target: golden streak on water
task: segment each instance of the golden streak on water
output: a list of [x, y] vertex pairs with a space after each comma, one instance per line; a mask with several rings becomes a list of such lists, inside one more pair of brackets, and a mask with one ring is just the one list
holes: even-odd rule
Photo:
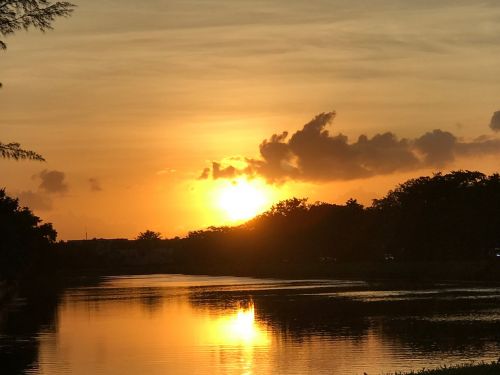
[[248, 307], [238, 307], [235, 312], [220, 316], [210, 322], [207, 328], [207, 332], [203, 344], [207, 345], [244, 346], [248, 347], [257, 346], [267, 346], [270, 342], [269, 335], [263, 326], [256, 321], [255, 316], [255, 308], [252, 302]]

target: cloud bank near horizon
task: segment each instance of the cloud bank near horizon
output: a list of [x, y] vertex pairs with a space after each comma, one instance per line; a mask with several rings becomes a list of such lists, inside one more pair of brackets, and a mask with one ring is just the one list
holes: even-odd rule
[[[325, 128], [332, 123], [337, 114], [333, 111], [319, 114], [301, 129], [290, 136], [286, 131], [280, 134], [274, 134], [259, 145], [260, 158], [241, 158], [242, 167], [231, 163], [227, 164], [215, 161], [210, 168], [205, 168], [199, 178], [204, 179], [231, 179], [240, 176], [261, 177], [272, 183], [279, 183], [289, 180], [315, 182], [358, 179], [401, 172], [407, 172], [427, 168], [444, 168], [460, 157], [488, 155], [500, 153], [500, 139], [487, 136], [482, 136], [470, 141], [463, 141], [450, 132], [439, 129], [432, 130], [415, 139], [401, 138], [391, 132], [379, 133], [371, 137], [361, 134], [355, 142], [349, 142], [348, 137], [342, 134], [333, 135]], [[490, 126], [494, 130], [500, 130], [500, 111], [494, 113]]]
[[40, 172], [32, 176], [33, 180], [39, 181], [38, 189], [34, 190], [27, 190], [18, 192], [17, 195], [22, 205], [34, 210], [49, 211], [53, 208], [54, 197], [60, 197], [65, 195], [69, 192], [69, 187], [66, 181], [66, 174], [61, 171], [44, 169]]

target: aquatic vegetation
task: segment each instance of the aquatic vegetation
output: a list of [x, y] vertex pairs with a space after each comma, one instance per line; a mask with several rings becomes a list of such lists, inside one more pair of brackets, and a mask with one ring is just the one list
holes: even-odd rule
[[[500, 374], [500, 359], [496, 362], [486, 363], [483, 362], [479, 363], [473, 363], [464, 365], [450, 366], [442, 366], [441, 368], [428, 370], [424, 369], [416, 372], [414, 371], [406, 373], [397, 372], [392, 375], [491, 375], [495, 374], [496, 375]], [[390, 373], [385, 375], [391, 375]]]

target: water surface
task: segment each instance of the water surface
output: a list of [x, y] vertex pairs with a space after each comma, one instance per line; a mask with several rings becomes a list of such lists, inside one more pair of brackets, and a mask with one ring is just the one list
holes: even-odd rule
[[4, 321], [0, 329], [1, 368], [21, 373], [50, 375], [69, 374], [216, 374], [371, 374], [434, 367], [477, 360], [492, 360], [498, 358], [500, 351], [500, 288], [444, 284], [428, 286], [403, 285], [395, 286], [357, 281], [313, 280], [285, 280], [175, 275], [110, 277], [93, 286], [69, 288], [55, 301], [39, 301], [38, 305], [21, 300]]

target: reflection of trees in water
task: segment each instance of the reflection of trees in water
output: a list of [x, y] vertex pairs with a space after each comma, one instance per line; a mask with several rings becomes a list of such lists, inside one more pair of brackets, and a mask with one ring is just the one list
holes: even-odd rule
[[103, 304], [124, 305], [129, 305], [134, 303], [138, 303], [147, 311], [152, 314], [159, 311], [164, 301], [168, 298], [173, 297], [168, 295], [163, 288], [157, 287], [135, 287], [131, 288], [125, 287], [116, 287], [108, 288], [97, 288], [89, 290], [85, 289], [73, 291], [67, 298], [69, 302], [73, 303], [86, 304], [89, 309], [99, 309]]
[[492, 349], [492, 345], [500, 349], [500, 321], [493, 322], [460, 320], [456, 321], [441, 321], [418, 319], [412, 319], [391, 320], [384, 322], [381, 326], [381, 333], [384, 337], [384, 340], [389, 340], [393, 342], [397, 342], [398, 346], [410, 348], [410, 350], [422, 353], [443, 352], [454, 353], [458, 354], [476, 352], [480, 354], [484, 353], [485, 349]]
[[[493, 314], [498, 314], [498, 308], [500, 304], [500, 297], [488, 291], [469, 292], [467, 297], [459, 291], [450, 291], [433, 298], [431, 297], [405, 301], [395, 304], [388, 305], [384, 310], [388, 311], [381, 327], [381, 333], [385, 339], [397, 342], [401, 345], [423, 353], [440, 352], [453, 352], [457, 353], [474, 352], [482, 353], [487, 347], [493, 345], [500, 346], [500, 320], [491, 319]], [[404, 310], [400, 308], [396, 306], [404, 306]]]
[[58, 308], [67, 289], [76, 286], [94, 286], [100, 282], [100, 278], [73, 279], [69, 280], [52, 279], [45, 276], [39, 275], [33, 280], [20, 286], [17, 299], [9, 306], [4, 306], [3, 317], [0, 321], [0, 374], [24, 374], [29, 370], [37, 367], [39, 351], [39, 333], [45, 331], [56, 331], [58, 327]]
[[159, 288], [146, 288], [146, 290], [142, 290], [140, 295], [139, 300], [142, 306], [151, 314], [153, 314], [158, 311], [162, 305], [164, 298], [162, 294], [162, 290]]
[[[39, 333], [43, 331], [55, 331], [57, 327], [57, 315], [58, 307], [67, 288], [74, 286], [74, 282], [65, 282], [61, 284], [51, 285], [43, 285], [36, 289], [32, 287], [20, 291], [19, 303], [4, 311], [0, 323], [0, 374], [23, 374], [30, 369], [37, 367], [39, 351]], [[141, 288], [95, 289], [96, 294], [88, 293], [76, 294], [77, 302], [97, 307], [100, 303], [108, 301], [114, 304], [121, 303], [129, 304], [138, 300], [146, 309], [152, 313], [157, 311], [164, 300], [161, 288], [148, 287]], [[78, 286], [94, 286], [100, 280], [90, 280], [78, 281]]]
[[22, 295], [23, 299], [21, 301], [23, 305], [14, 307], [10, 310], [5, 312], [5, 316], [0, 325], [0, 369], [3, 374], [24, 374], [26, 370], [36, 367], [39, 347], [39, 342], [36, 335], [43, 330], [55, 330], [57, 326], [57, 309], [62, 292], [62, 290], [54, 290], [42, 292], [38, 290], [36, 291], [25, 291]]
[[[372, 300], [368, 299], [314, 295], [302, 295], [300, 290], [260, 290], [249, 293], [234, 291], [198, 291], [190, 294], [189, 300], [194, 308], [210, 309], [220, 311], [233, 307], [240, 301], [252, 301], [255, 305], [256, 318], [272, 328], [277, 334], [299, 341], [315, 335], [327, 336], [333, 339], [343, 339], [360, 340], [365, 338], [370, 331], [382, 336], [381, 340], [395, 343], [403, 347], [413, 348], [421, 352], [454, 352], [459, 353], [480, 351], [490, 345], [500, 345], [500, 321], [470, 321], [478, 312], [499, 307], [499, 300], [497, 295], [486, 296], [490, 292], [466, 292], [481, 298], [472, 300], [459, 291], [442, 292], [435, 296], [425, 296], [416, 291], [414, 297]], [[449, 321], [445, 319], [458, 314], [464, 314], [464, 321]], [[431, 320], [437, 316], [445, 317], [443, 320]]]
[[315, 335], [319, 333], [337, 337], [344, 337], [348, 336], [355, 339], [366, 335], [369, 327], [369, 322], [366, 316], [351, 313], [353, 301], [348, 299], [331, 299], [322, 297], [306, 296], [291, 294], [289, 290], [274, 290], [272, 291], [255, 291], [251, 293], [233, 292], [200, 292], [191, 294], [189, 300], [193, 307], [221, 311], [230, 309], [237, 305], [252, 302], [255, 306], [256, 318], [272, 328], [276, 332], [297, 340], [301, 340], [308, 336]]
[[273, 327], [277, 327], [279, 331], [296, 340], [301, 340], [309, 336], [316, 335], [326, 335], [332, 338], [347, 338], [355, 340], [361, 339], [366, 336], [370, 327], [370, 322], [368, 318], [362, 314], [350, 314], [349, 311], [353, 308], [352, 301], [345, 299], [339, 299], [335, 300], [327, 298], [317, 298], [305, 296], [294, 296], [290, 298], [285, 297], [276, 299], [271, 299], [265, 298], [259, 301], [259, 310], [266, 321], [269, 321]]
[[[301, 342], [320, 336], [335, 340], [363, 341], [373, 332], [381, 342], [423, 353], [462, 353], [481, 352], [493, 346], [500, 346], [500, 321], [470, 320], [478, 314], [487, 318], [487, 311], [498, 311], [500, 296], [491, 291], [441, 291], [435, 294], [427, 294], [426, 290], [408, 291], [386, 290], [381, 286], [374, 288], [364, 286], [346, 287], [315, 287], [304, 289], [287, 284], [290, 289], [279, 288], [284, 284], [276, 283], [276, 285], [264, 286], [191, 287], [174, 289], [154, 286], [109, 288], [75, 289], [65, 297], [69, 303], [82, 303], [97, 307], [103, 303], [122, 304], [140, 303], [143, 308], [152, 313], [158, 313], [164, 304], [186, 298], [193, 309], [216, 315], [231, 313], [239, 309], [245, 310], [254, 305], [256, 321], [271, 329], [279, 338]], [[65, 290], [62, 286], [41, 288], [24, 292], [25, 305], [7, 315], [0, 325], [0, 369], [2, 374], [19, 374], [36, 365], [39, 346], [36, 336], [40, 331], [57, 329], [57, 307]], [[448, 320], [454, 316], [464, 316], [464, 321]]]

